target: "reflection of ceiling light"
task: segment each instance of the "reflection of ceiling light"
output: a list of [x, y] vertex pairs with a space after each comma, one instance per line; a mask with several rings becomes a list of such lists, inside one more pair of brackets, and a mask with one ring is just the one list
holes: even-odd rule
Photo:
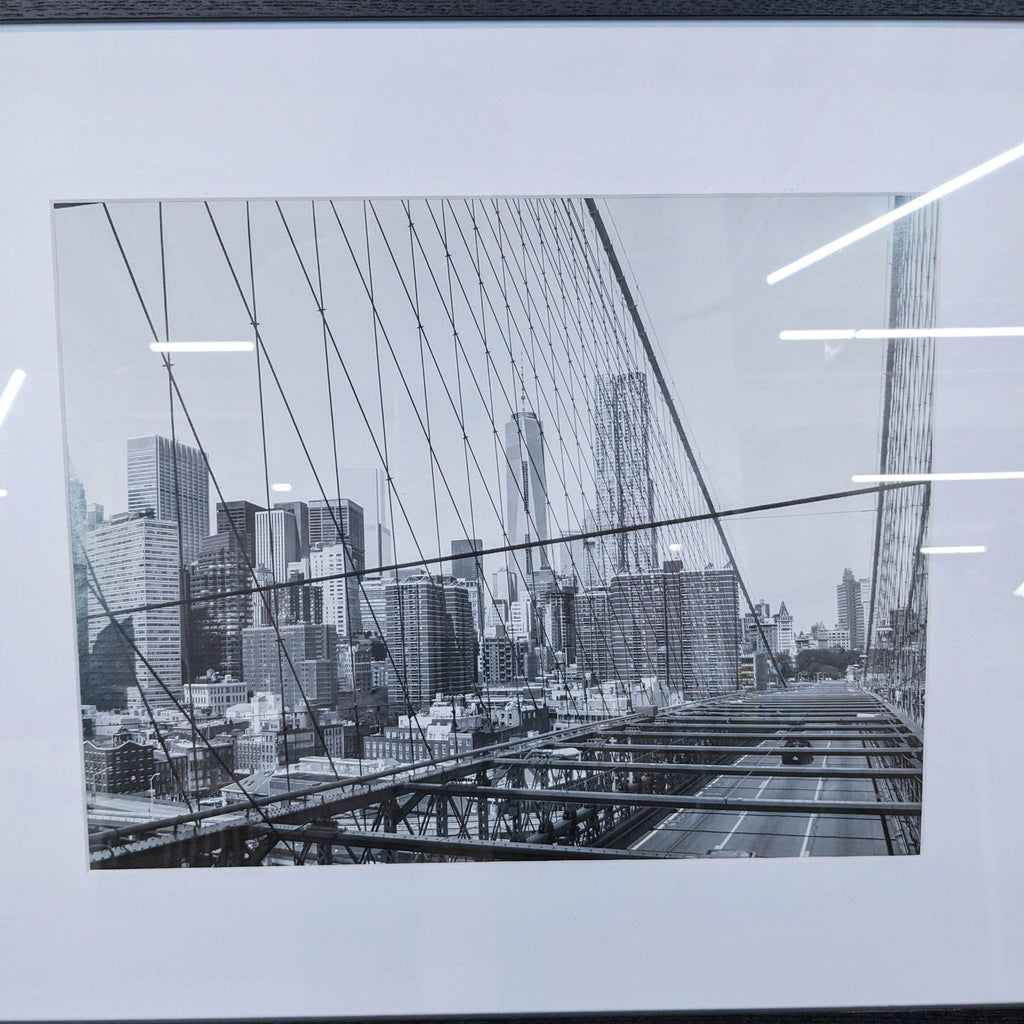
[[1002, 337], [1024, 337], [1024, 326], [1008, 327], [923, 328], [915, 329], [831, 329], [785, 330], [779, 332], [779, 339], [784, 341], [815, 340], [829, 341], [863, 339], [932, 338], [979, 338]]
[[271, 490], [275, 492], [289, 492], [293, 489], [291, 483], [281, 482], [271, 484]]
[[194, 341], [190, 342], [152, 342], [149, 346], [151, 351], [160, 353], [171, 352], [249, 352], [254, 350], [254, 343], [250, 341], [219, 341], [211, 342]]
[[1014, 595], [1024, 598], [1024, 582], [1014, 591]]
[[813, 330], [784, 330], [779, 333], [779, 340], [822, 340], [826, 341], [851, 340], [856, 337], [856, 329], [815, 329]]
[[969, 472], [906, 474], [861, 474], [852, 476], [851, 481], [857, 483], [884, 483], [950, 481], [967, 481], [1024, 479], [1024, 472], [1018, 471], [998, 471], [996, 472]]
[[869, 235], [1006, 165], [1024, 155], [1024, 142], [921, 195], [802, 257], [769, 274], [766, 279], [768, 284], [774, 284]]
[[0, 424], [2, 424], [11, 406], [27, 375], [24, 370], [16, 369], [12, 373], [10, 378], [2, 393], [0, 393]]
[[0, 498], [6, 497], [8, 495], [8, 491], [5, 489], [0, 488]]
[[987, 551], [987, 547], [983, 545], [962, 545], [960, 546], [927, 546], [920, 549], [921, 553], [927, 555], [956, 554], [970, 554], [983, 553]]

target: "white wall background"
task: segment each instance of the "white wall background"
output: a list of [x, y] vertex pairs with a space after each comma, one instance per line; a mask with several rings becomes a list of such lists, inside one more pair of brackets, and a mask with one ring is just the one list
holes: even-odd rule
[[[66, 528], [49, 204], [54, 199], [90, 198], [538, 193], [919, 192], [1019, 142], [1024, 135], [1024, 27], [1009, 25], [806, 25], [673, 24], [23, 29], [0, 29], [0, 378], [21, 366], [29, 377], [0, 435], [0, 662], [0, 822], [0, 1017], [113, 1018], [811, 1006], [1024, 1000], [1024, 907], [1020, 897], [1023, 601], [1011, 593], [1024, 579], [1020, 483], [950, 486], [935, 492], [934, 542], [988, 544], [987, 556], [936, 561], [933, 575], [924, 854], [906, 859], [427, 866], [387, 870], [90, 872], [86, 868], [69, 554]], [[1021, 263], [1024, 167], [1009, 168], [945, 203], [941, 322], [1024, 323]], [[1022, 469], [1019, 438], [1024, 381], [1020, 343], [952, 343], [941, 349], [935, 462], [938, 469]]]

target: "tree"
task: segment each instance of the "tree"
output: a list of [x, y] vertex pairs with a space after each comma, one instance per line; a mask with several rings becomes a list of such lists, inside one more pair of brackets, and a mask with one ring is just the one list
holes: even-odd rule
[[797, 670], [793, 663], [790, 655], [786, 652], [780, 652], [775, 654], [775, 661], [784, 679], [788, 679], [792, 678], [797, 674]]
[[812, 676], [821, 674], [833, 679], [840, 678], [849, 666], [858, 662], [860, 656], [858, 652], [848, 651], [838, 648], [808, 648], [799, 652], [797, 659], [797, 670], [802, 675]]

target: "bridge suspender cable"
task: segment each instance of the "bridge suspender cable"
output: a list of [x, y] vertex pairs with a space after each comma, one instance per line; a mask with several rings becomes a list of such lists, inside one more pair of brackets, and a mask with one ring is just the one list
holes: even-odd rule
[[715, 505], [681, 420], [652, 346], [642, 319], [595, 200], [587, 197], [586, 205], [594, 223], [634, 324], [686, 455], [723, 546], [735, 573], [749, 611], [753, 618], [760, 637], [770, 658], [781, 685], [787, 686], [761, 623], [723, 527], [717, 516]]

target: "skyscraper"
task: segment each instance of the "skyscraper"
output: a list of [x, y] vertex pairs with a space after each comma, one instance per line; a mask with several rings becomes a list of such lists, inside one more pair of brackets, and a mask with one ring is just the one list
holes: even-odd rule
[[579, 590], [575, 603], [576, 662], [580, 670], [598, 682], [617, 678], [612, 641], [613, 630], [610, 625], [609, 597], [607, 587]]
[[492, 586], [484, 601], [484, 612], [483, 623], [485, 631], [493, 635], [499, 635], [507, 629], [510, 623], [510, 611], [512, 604], [519, 599], [518, 575], [510, 568], [502, 568], [492, 574]]
[[464, 592], [469, 602], [471, 612], [473, 633], [477, 640], [483, 636], [485, 624], [484, 619], [484, 605], [482, 592], [483, 586], [482, 580], [476, 581], [457, 579], [453, 577], [445, 580], [446, 587], [454, 588]]
[[262, 507], [246, 501], [233, 501], [224, 503], [216, 503], [216, 534], [226, 534], [240, 539], [243, 551], [252, 565], [256, 566], [255, 543], [255, 518], [257, 513], [265, 511]]
[[269, 510], [257, 512], [255, 516], [256, 536], [255, 552], [257, 564], [266, 567], [272, 573], [272, 582], [279, 583], [288, 581], [288, 564], [300, 559], [298, 526], [293, 511], [276, 508]]
[[[288, 586], [281, 596], [278, 603], [278, 623], [287, 625], [304, 624], [324, 624], [324, 602], [323, 593], [317, 585], [305, 581], [310, 577], [309, 563], [306, 558], [291, 564], [289, 568]], [[266, 626], [271, 623], [260, 623]]]
[[181, 532], [181, 556], [184, 564], [188, 564], [196, 558], [201, 540], [210, 534], [209, 475], [203, 454], [197, 449], [158, 435], [129, 438], [127, 446], [128, 511], [140, 514], [151, 508], [154, 520], [180, 522]]
[[410, 707], [417, 711], [429, 704], [437, 693], [454, 694], [466, 692], [475, 684], [477, 646], [472, 614], [466, 589], [446, 580], [423, 574], [387, 583], [385, 589], [388, 651], [387, 683], [390, 704], [404, 712]]
[[863, 641], [866, 649], [869, 645], [868, 629], [871, 611], [870, 607], [871, 597], [871, 581], [867, 578], [859, 579], [862, 610], [863, 630]]
[[864, 606], [861, 583], [854, 575], [851, 569], [845, 568], [842, 579], [837, 588], [837, 624], [839, 629], [848, 630], [850, 635], [850, 650], [864, 650], [866, 624], [864, 620]]
[[[535, 413], [528, 411], [520, 411], [513, 414], [505, 427], [505, 451], [508, 462], [506, 469], [506, 531], [510, 545], [548, 540], [547, 495], [544, 444], [542, 427]], [[547, 569], [549, 565], [547, 547], [526, 549], [519, 557], [528, 575], [537, 569]]]
[[457, 579], [462, 579], [472, 582], [483, 578], [483, 570], [482, 559], [474, 556], [474, 552], [482, 550], [483, 546], [481, 539], [453, 539], [451, 543], [451, 575]]
[[[89, 620], [90, 666], [91, 684], [104, 689], [108, 673], [124, 680], [123, 666], [132, 664], [135, 683], [154, 706], [167, 706], [172, 702], [143, 661], [144, 657], [166, 687], [177, 696], [181, 696], [181, 620], [178, 606], [133, 612], [126, 615], [115, 614], [120, 610], [179, 600], [179, 566], [178, 523], [155, 519], [151, 513], [122, 513], [88, 533], [85, 546], [93, 574], [88, 599]], [[96, 587], [121, 627], [112, 623], [95, 592]], [[97, 643], [103, 632], [103, 643]]]
[[[323, 593], [323, 610], [324, 622], [335, 627], [339, 638], [348, 638], [362, 631], [362, 623], [359, 580], [355, 577], [329, 579], [313, 583]], [[315, 580], [354, 570], [352, 548], [342, 543], [315, 544], [310, 553], [310, 577]]]
[[311, 547], [317, 544], [328, 545], [340, 543], [344, 540], [349, 545], [354, 565], [359, 569], [365, 568], [365, 519], [363, 506], [350, 498], [335, 498], [328, 501], [320, 499], [309, 502], [309, 535]]
[[[193, 600], [188, 620], [189, 663], [193, 680], [204, 675], [210, 669], [239, 678], [242, 670], [242, 631], [250, 625], [252, 600], [263, 600], [259, 595], [232, 593], [253, 586], [244, 550], [232, 532], [219, 533], [201, 541], [198, 558], [189, 568], [190, 596]], [[247, 534], [242, 533], [243, 543]]]
[[482, 636], [485, 615], [484, 604], [484, 574], [482, 558], [474, 557], [474, 553], [483, 549], [482, 539], [455, 539], [451, 541], [451, 574], [453, 578], [464, 580], [473, 587], [472, 594], [473, 610], [478, 632]]
[[363, 577], [358, 588], [362, 631], [385, 637], [387, 631], [387, 619], [385, 589], [387, 582], [392, 578], [376, 575]]
[[502, 601], [507, 605], [514, 601], [518, 600], [519, 595], [518, 580], [516, 573], [508, 568], [504, 568], [493, 573], [493, 581], [491, 591], [494, 601]]
[[665, 586], [663, 573], [657, 572], [615, 574], [608, 588], [609, 619], [606, 629], [607, 639], [612, 649], [617, 679], [638, 684], [643, 678], [664, 677], [663, 658], [667, 618], [665, 612]]
[[274, 508], [291, 512], [295, 518], [298, 541], [298, 552], [297, 559], [308, 557], [310, 546], [310, 515], [307, 503], [300, 501], [276, 502]]
[[669, 687], [679, 687], [686, 697], [711, 696], [737, 689], [739, 685], [739, 663], [741, 643], [737, 572], [733, 568], [693, 572], [665, 572], [666, 649]]
[[[600, 530], [620, 528], [650, 522], [654, 519], [653, 483], [650, 466], [649, 443], [651, 415], [646, 375], [639, 371], [597, 376], [594, 408], [595, 494], [595, 527]], [[651, 571], [657, 566], [657, 537], [654, 529], [626, 532], [598, 539], [596, 553], [599, 569], [606, 583], [615, 572]]]
[[563, 653], [565, 664], [575, 664], [577, 659], [576, 620], [576, 607], [577, 591], [574, 584], [561, 584], [544, 609], [545, 621], [544, 633], [552, 649]]

